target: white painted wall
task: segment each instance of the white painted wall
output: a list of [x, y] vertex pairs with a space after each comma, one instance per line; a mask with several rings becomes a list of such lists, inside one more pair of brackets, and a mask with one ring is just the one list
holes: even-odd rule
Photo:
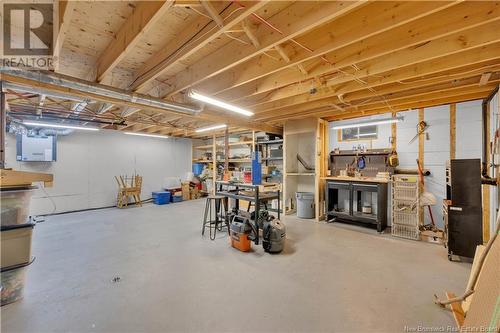
[[[442, 212], [442, 201], [446, 196], [445, 179], [445, 166], [450, 157], [449, 116], [449, 105], [424, 108], [424, 119], [429, 126], [427, 131], [429, 139], [424, 141], [424, 166], [431, 171], [431, 175], [425, 178], [426, 190], [436, 195], [437, 203], [432, 209], [434, 220], [438, 226], [443, 227]], [[481, 101], [472, 101], [457, 104], [456, 119], [456, 158], [481, 158], [482, 145], [481, 140]], [[417, 169], [416, 160], [418, 156], [418, 139], [410, 144], [409, 141], [417, 134], [418, 110], [411, 110], [397, 114], [404, 116], [404, 121], [397, 124], [397, 137], [396, 147], [401, 168]], [[359, 142], [373, 148], [390, 148], [389, 138], [391, 134], [391, 124], [378, 125], [378, 138], [370, 142], [366, 140], [360, 140]], [[358, 142], [338, 142], [337, 130], [330, 130], [330, 151], [338, 147], [342, 150], [349, 149]], [[392, 114], [388, 114], [359, 118], [360, 120], [388, 118]], [[330, 127], [340, 124], [353, 122], [354, 120], [335, 122], [330, 123]], [[424, 214], [426, 223], [431, 222], [427, 209]], [[390, 220], [390, 213], [388, 219]]]
[[18, 170], [50, 173], [54, 174], [54, 187], [45, 189], [46, 193], [40, 189], [35, 191], [31, 206], [31, 214], [35, 215], [108, 206], [116, 204], [117, 184], [113, 176], [138, 173], [143, 176], [143, 186], [142, 195], [143, 199], [151, 198], [151, 191], [161, 190], [165, 177], [184, 177], [187, 171], [191, 171], [191, 165], [192, 147], [191, 140], [174, 138], [166, 139], [130, 136], [117, 131], [103, 130], [99, 132], [90, 132], [76, 131], [68, 136], [58, 137], [57, 148], [57, 162], [16, 162], [16, 140], [14, 134], [7, 134], [6, 143], [6, 162], [8, 167]]

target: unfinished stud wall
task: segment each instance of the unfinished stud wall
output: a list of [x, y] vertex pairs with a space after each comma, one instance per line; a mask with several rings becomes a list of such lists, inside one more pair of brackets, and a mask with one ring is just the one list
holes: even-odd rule
[[[428, 137], [424, 135], [423, 150], [423, 158], [424, 168], [431, 170], [431, 176], [425, 178], [426, 190], [431, 192], [436, 196], [437, 204], [432, 209], [434, 220], [438, 227], [443, 227], [442, 212], [442, 201], [445, 197], [445, 167], [450, 155], [450, 105], [424, 108], [424, 120], [430, 127], [426, 130]], [[481, 158], [481, 100], [456, 104], [456, 158]], [[409, 141], [417, 134], [418, 110], [412, 110], [397, 114], [404, 116], [404, 122], [397, 123], [396, 146], [400, 163], [399, 168], [417, 169], [416, 160], [419, 156], [419, 141], [417, 137], [410, 145]], [[374, 148], [390, 148], [391, 124], [378, 125], [378, 136], [375, 141], [361, 140], [358, 142]], [[358, 141], [339, 142], [336, 130], [330, 130], [330, 151], [338, 147], [342, 149], [351, 149]], [[359, 118], [359, 120], [388, 118], [392, 115], [388, 113], [371, 117]], [[425, 223], [430, 223], [429, 212], [424, 210]], [[330, 127], [342, 123], [355, 121], [355, 120], [339, 122], [331, 122]]]
[[54, 186], [45, 190], [52, 200], [48, 199], [43, 190], [38, 189], [34, 194], [31, 206], [31, 214], [36, 215], [115, 205], [118, 186], [113, 176], [138, 173], [143, 176], [142, 199], [151, 198], [151, 192], [161, 190], [165, 177], [176, 177], [180, 179], [185, 176], [186, 172], [191, 171], [191, 139], [165, 139], [131, 136], [115, 131], [103, 131], [91, 133], [76, 131], [67, 136], [57, 138], [57, 162], [16, 162], [16, 137], [12, 134], [8, 134], [6, 141], [6, 156], [7, 166], [19, 170], [52, 173], [54, 177]]
[[[500, 124], [500, 95], [498, 92], [493, 98], [490, 104], [490, 139], [494, 137], [496, 130]], [[498, 187], [490, 186], [490, 231], [496, 230], [496, 217], [498, 213], [499, 205]], [[495, 160], [495, 164], [499, 165], [500, 161]], [[499, 176], [496, 174], [492, 175], [490, 168], [490, 176]], [[491, 238], [491, 231], [490, 236]]]

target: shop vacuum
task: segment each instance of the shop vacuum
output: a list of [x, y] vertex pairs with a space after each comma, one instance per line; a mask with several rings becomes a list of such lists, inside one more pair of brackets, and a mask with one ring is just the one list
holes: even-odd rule
[[273, 253], [278, 253], [282, 251], [284, 247], [286, 236], [286, 229], [284, 224], [280, 220], [276, 219], [272, 219], [271, 221], [267, 221], [264, 223], [263, 236], [263, 247], [266, 252]]
[[259, 228], [263, 230], [262, 237], [262, 244], [265, 251], [269, 253], [280, 253], [284, 248], [286, 236], [286, 226], [279, 220], [274, 218], [274, 216], [269, 215], [267, 211], [261, 211], [257, 219], [254, 214], [240, 211], [236, 214], [234, 214], [231, 220], [230, 235], [231, 245], [240, 251], [247, 252], [251, 249], [251, 241], [255, 241]]

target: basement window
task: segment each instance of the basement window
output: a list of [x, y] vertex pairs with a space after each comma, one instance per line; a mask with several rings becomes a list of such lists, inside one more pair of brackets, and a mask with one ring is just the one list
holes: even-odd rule
[[378, 129], [376, 124], [371, 126], [367, 126], [354, 128], [346, 128], [341, 130], [340, 141], [351, 141], [366, 140], [370, 140], [377, 139]]

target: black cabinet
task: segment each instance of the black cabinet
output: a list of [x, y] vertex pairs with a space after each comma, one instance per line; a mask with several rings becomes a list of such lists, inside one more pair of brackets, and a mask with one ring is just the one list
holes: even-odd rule
[[[387, 226], [387, 183], [361, 182], [346, 180], [327, 180], [325, 186], [326, 217], [327, 221], [352, 222], [363, 223], [372, 225], [376, 225], [378, 232], [382, 232]], [[370, 211], [363, 211], [362, 197], [363, 193], [368, 194], [376, 193], [377, 203], [376, 207], [370, 207]]]
[[451, 204], [448, 205], [447, 224], [446, 228], [447, 232], [447, 241], [448, 255], [451, 261], [453, 255], [470, 258], [474, 257], [476, 246], [482, 244], [482, 203], [481, 180], [481, 164], [479, 159], [459, 159], [450, 161], [450, 181], [451, 187], [449, 193], [451, 196]]

